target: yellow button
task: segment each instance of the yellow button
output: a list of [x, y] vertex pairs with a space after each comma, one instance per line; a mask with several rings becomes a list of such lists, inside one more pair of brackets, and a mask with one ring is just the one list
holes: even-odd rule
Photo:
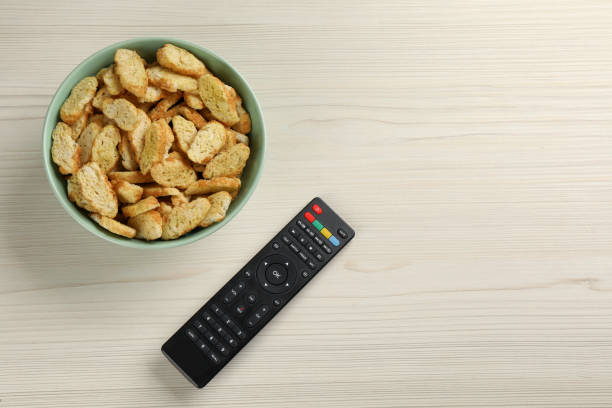
[[328, 239], [332, 235], [331, 232], [324, 227], [320, 231], [323, 236]]

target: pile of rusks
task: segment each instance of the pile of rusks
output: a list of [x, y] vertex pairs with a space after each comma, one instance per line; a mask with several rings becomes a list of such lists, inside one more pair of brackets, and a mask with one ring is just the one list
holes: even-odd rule
[[105, 229], [122, 236], [147, 240], [178, 238], [199, 226], [204, 228], [223, 219], [232, 200], [241, 188], [241, 175], [250, 154], [248, 133], [251, 129], [251, 120], [235, 90], [211, 74], [200, 60], [187, 51], [171, 44], [166, 44], [156, 51], [156, 61], [150, 65], [133, 50], [119, 48], [114, 55], [114, 64], [99, 71], [96, 76], [86, 77], [75, 85], [60, 111], [61, 120], [53, 131], [52, 158], [61, 173], [67, 176], [67, 188], [69, 199], [90, 213], [92, 219]]

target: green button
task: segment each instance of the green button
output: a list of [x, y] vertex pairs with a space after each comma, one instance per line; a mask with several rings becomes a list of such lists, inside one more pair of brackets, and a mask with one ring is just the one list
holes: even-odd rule
[[315, 219], [312, 223], [312, 224], [319, 232], [323, 227], [323, 226], [319, 221]]

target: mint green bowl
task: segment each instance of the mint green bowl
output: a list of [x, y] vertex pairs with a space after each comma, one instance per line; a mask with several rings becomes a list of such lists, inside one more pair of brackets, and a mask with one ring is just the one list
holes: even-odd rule
[[[67, 212], [83, 227], [95, 235], [116, 244], [133, 248], [171, 248], [191, 243], [210, 235], [228, 223], [244, 206], [254, 191], [261, 175], [265, 153], [266, 138], [263, 114], [253, 91], [238, 71], [222, 58], [206, 48], [183, 40], [166, 37], [148, 37], [128, 40], [111, 45], [97, 52], [86, 59], [71, 72], [59, 87], [50, 104], [44, 121], [42, 147], [45, 171], [54, 194]], [[189, 51], [204, 62], [207, 68], [224, 82], [232, 86], [242, 98], [245, 109], [249, 112], [252, 122], [252, 129], [249, 135], [251, 154], [242, 176], [242, 189], [230, 206], [224, 220], [205, 228], [199, 228], [175, 240], [165, 241], [146, 241], [125, 238], [114, 234], [102, 228], [89, 217], [87, 213], [68, 200], [65, 177], [61, 175], [51, 158], [52, 132], [59, 120], [59, 110], [75, 84], [84, 77], [95, 75], [100, 69], [113, 63], [115, 51], [120, 48], [133, 49], [148, 61], [155, 60], [155, 51], [166, 43], [171, 43]]]

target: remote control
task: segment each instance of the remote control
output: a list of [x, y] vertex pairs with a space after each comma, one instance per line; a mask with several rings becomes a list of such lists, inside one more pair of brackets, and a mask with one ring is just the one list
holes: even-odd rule
[[162, 352], [184, 376], [199, 388], [203, 387], [286, 305], [354, 236], [354, 230], [331, 209], [324, 201], [317, 197], [302, 210], [220, 290], [162, 346]]

